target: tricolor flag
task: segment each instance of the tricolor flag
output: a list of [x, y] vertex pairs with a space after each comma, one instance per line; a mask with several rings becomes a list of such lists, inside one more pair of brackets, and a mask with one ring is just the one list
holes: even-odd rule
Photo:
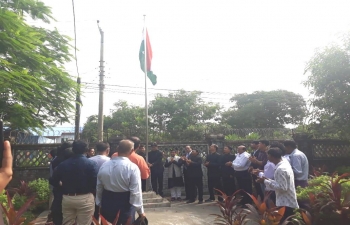
[[[144, 73], [145, 71], [145, 64], [148, 64], [147, 65], [147, 75], [148, 77], [154, 86], [157, 82], [157, 77], [151, 70], [152, 52], [151, 44], [150, 43], [148, 33], [146, 28], [146, 35], [143, 35], [143, 40], [142, 40], [139, 52], [139, 59], [141, 68]], [[147, 62], [145, 63], [145, 45], [146, 47], [146, 58]], [[146, 37], [146, 41], [144, 40]]]

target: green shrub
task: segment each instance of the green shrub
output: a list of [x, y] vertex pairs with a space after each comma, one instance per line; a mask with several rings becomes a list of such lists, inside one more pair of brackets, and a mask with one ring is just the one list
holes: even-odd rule
[[350, 166], [339, 166], [341, 167], [337, 167], [335, 171], [337, 171], [339, 175], [346, 173], [350, 173]]
[[29, 183], [28, 185], [30, 189], [36, 193], [38, 201], [48, 201], [50, 196], [50, 189], [48, 180], [40, 178], [30, 182]]
[[13, 197], [12, 200], [12, 202], [14, 206], [15, 210], [18, 210], [27, 202], [28, 198], [27, 196], [21, 195], [20, 195], [16, 193]]
[[[309, 179], [308, 184], [309, 182], [309, 186], [305, 188], [297, 187], [296, 193], [297, 191], [297, 196], [298, 200], [308, 200], [309, 198], [309, 193], [312, 193], [316, 195], [321, 192], [323, 191], [327, 191], [327, 188], [321, 184], [326, 184], [330, 182], [331, 177], [326, 175], [322, 175], [322, 176], [311, 178], [313, 179]], [[350, 182], [346, 182], [341, 184], [342, 188], [342, 195], [345, 195], [346, 193], [350, 193]], [[346, 196], [342, 196], [343, 199]]]

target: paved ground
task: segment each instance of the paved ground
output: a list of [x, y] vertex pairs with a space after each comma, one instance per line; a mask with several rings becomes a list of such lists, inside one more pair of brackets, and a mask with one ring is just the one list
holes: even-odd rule
[[184, 202], [174, 202], [171, 207], [150, 209], [145, 209], [146, 217], [148, 218], [149, 224], [154, 225], [208, 225], [213, 223], [215, 216], [210, 216], [210, 214], [214, 214], [219, 213], [219, 208], [212, 203], [206, 203], [199, 205], [197, 203], [187, 204]]

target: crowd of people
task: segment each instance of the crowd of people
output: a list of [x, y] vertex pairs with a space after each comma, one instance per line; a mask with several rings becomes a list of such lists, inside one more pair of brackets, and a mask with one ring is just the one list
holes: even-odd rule
[[[293, 210], [299, 207], [296, 197], [296, 186], [306, 187], [309, 171], [308, 160], [304, 153], [298, 150], [295, 141], [286, 141], [282, 143], [270, 143], [266, 140], [253, 141], [250, 146], [251, 154], [247, 152], [247, 146], [242, 145], [237, 147], [237, 152], [233, 153], [232, 147], [226, 145], [220, 155], [218, 145], [213, 144], [209, 148], [209, 153], [204, 160], [198, 150], [186, 145], [184, 152], [174, 149], [170, 151], [169, 157], [164, 157], [164, 153], [158, 149], [157, 143], [151, 143], [151, 150], [146, 158], [145, 148], [140, 143], [140, 138], [132, 137], [120, 142], [115, 152], [110, 151], [108, 143], [98, 143], [94, 149], [89, 149], [85, 142], [79, 140], [72, 143], [64, 143], [54, 152], [49, 152], [53, 159], [50, 164], [51, 170], [50, 184], [53, 188], [53, 201], [51, 207], [52, 220], [54, 224], [91, 224], [93, 214], [96, 219], [101, 215], [112, 223], [119, 211], [119, 219], [117, 224], [125, 224], [129, 218], [133, 221], [145, 217], [143, 206], [142, 192], [146, 192], [146, 181], [151, 175], [151, 183], [153, 191], [163, 197], [163, 186], [164, 168], [168, 168], [167, 180], [171, 195], [171, 201], [186, 201], [186, 203], [193, 203], [198, 199], [198, 204], [215, 201], [215, 189], [220, 190], [230, 197], [236, 190], [243, 190], [240, 205], [251, 204], [252, 200], [248, 194], [253, 194], [253, 187], [258, 197], [263, 200], [265, 198], [279, 207], [287, 207], [283, 219], [293, 214]], [[207, 168], [209, 198], [203, 201], [203, 174], [202, 165]], [[185, 190], [185, 199], [181, 199], [183, 186]], [[225, 201], [220, 196], [217, 201]], [[136, 213], [140, 216], [135, 218]]]

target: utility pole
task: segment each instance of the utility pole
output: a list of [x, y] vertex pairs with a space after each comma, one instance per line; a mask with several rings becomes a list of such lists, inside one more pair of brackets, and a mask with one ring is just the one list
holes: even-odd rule
[[103, 48], [104, 50], [104, 33], [100, 26], [99, 25], [99, 20], [97, 20], [97, 23], [99, 31], [101, 36], [100, 55], [100, 69], [99, 92], [99, 104], [98, 123], [98, 141], [101, 142], [103, 141], [103, 117], [103, 113], [104, 87], [104, 61], [103, 57], [104, 53]]
[[80, 138], [80, 122], [81, 104], [80, 91], [81, 91], [80, 87], [81, 81], [80, 77], [77, 78], [77, 83], [78, 87], [76, 97], [76, 106], [75, 123], [75, 140], [79, 140]]

